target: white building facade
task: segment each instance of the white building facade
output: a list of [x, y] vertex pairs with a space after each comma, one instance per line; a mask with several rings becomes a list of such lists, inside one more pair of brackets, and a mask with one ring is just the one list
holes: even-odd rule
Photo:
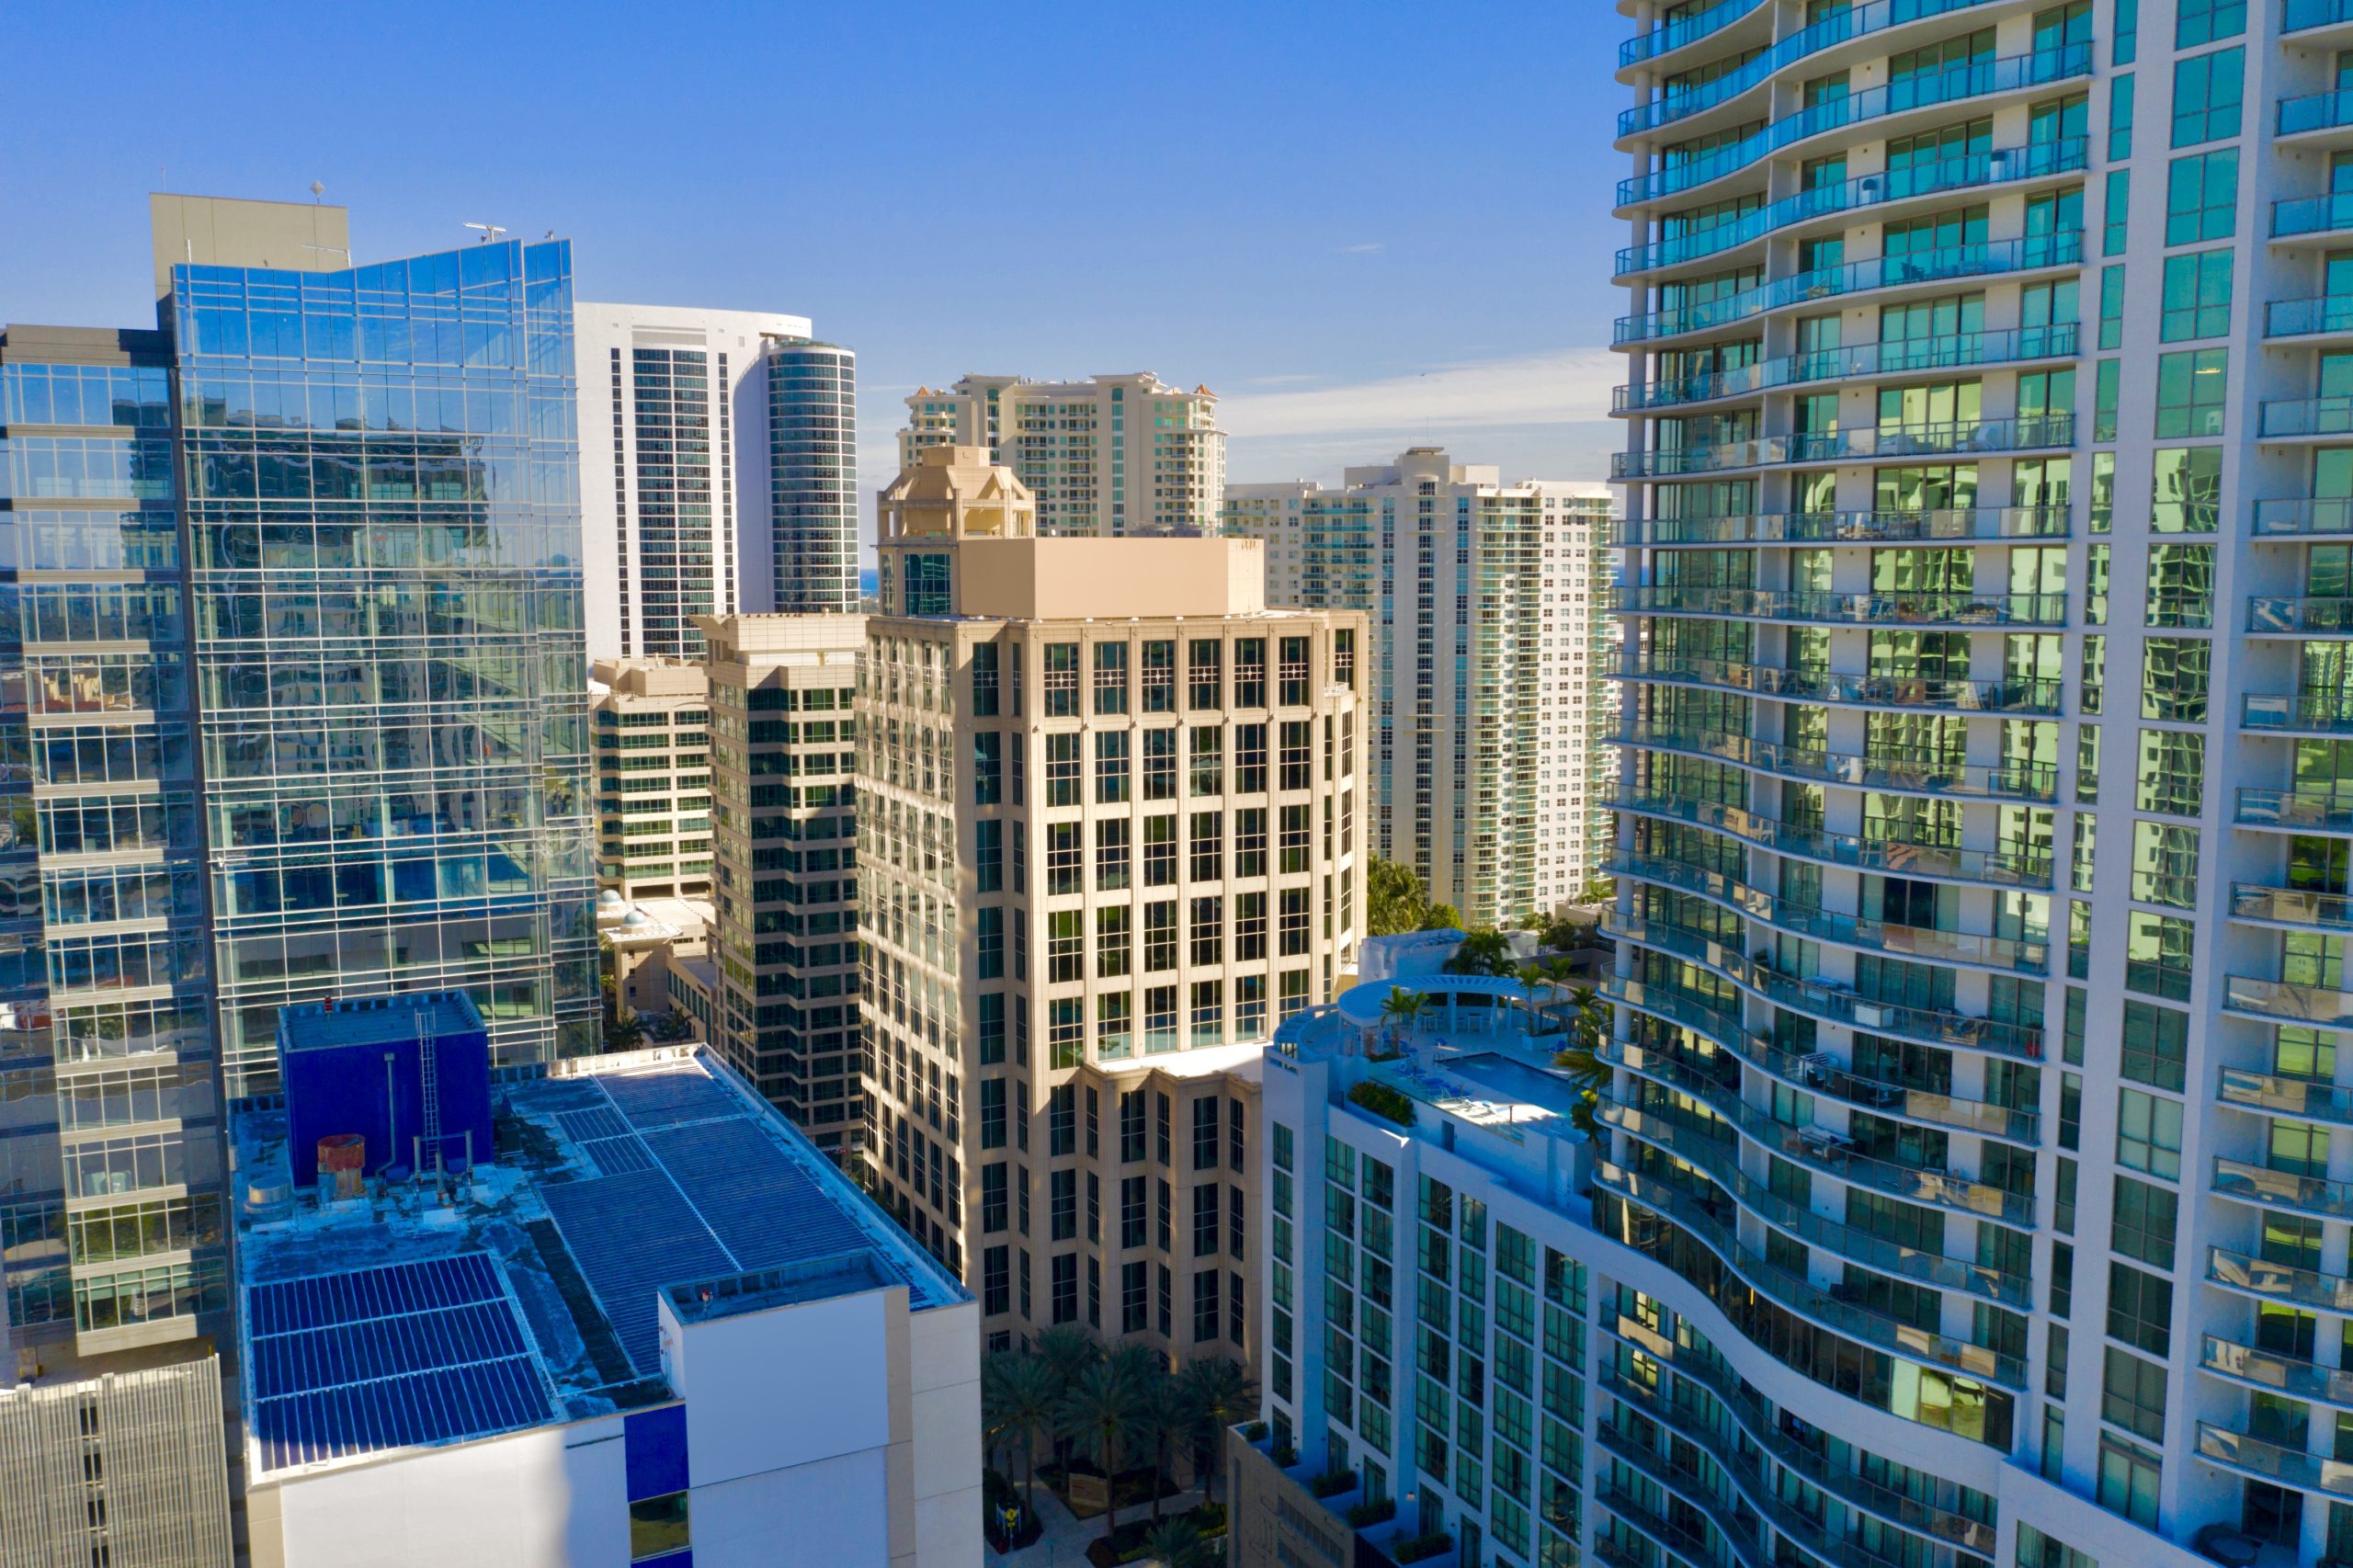
[[[1620, 784], [1618, 1013], [1596, 1219], [1665, 1265], [1651, 1289], [1662, 1313], [1736, 1302], [1746, 1319], [1708, 1333], [1728, 1375], [1758, 1389], [1812, 1364], [1821, 1387], [1778, 1404], [1814, 1430], [1865, 1435], [1933, 1489], [1967, 1485], [2001, 1562], [2353, 1559], [2353, 1289], [2346, 1283], [2353, 1093], [2338, 1084], [2353, 768], [2346, 677], [2353, 449], [2344, 400], [2353, 218], [2342, 190], [2353, 121], [2336, 88], [2353, 13], [2337, 1], [1806, 6], [1740, 0], [1705, 9], [1625, 0], [1623, 185], [1627, 450], [1625, 755]], [[1598, 1526], [1634, 1562], [1658, 1562], [1642, 1487]], [[1736, 1507], [1695, 1528], [1735, 1551], [1790, 1552]], [[1736, 1486], [1669, 1483], [1713, 1508]]]
[[908, 423], [899, 434], [900, 467], [912, 468], [921, 449], [933, 446], [985, 447], [992, 460], [1011, 468], [1035, 497], [1040, 534], [1110, 536], [1214, 533], [1224, 479], [1224, 433], [1215, 426], [1216, 396], [1202, 385], [1188, 392], [1143, 373], [1093, 376], [1083, 381], [1035, 381], [1013, 376], [966, 376], [946, 390], [921, 389], [907, 399]]
[[1376, 619], [1378, 716], [1371, 739], [1377, 854], [1415, 869], [1438, 901], [1452, 903], [1471, 921], [1502, 926], [1574, 900], [1595, 874], [1603, 717], [1608, 529], [1612, 504], [1606, 486], [1540, 481], [1504, 484], [1497, 468], [1456, 463], [1439, 448], [1412, 448], [1392, 464], [1348, 469], [1336, 490], [1304, 482], [1227, 486], [1222, 507], [1222, 531], [1266, 541], [1269, 604], [1362, 610]]
[[694, 617], [770, 610], [846, 611], [856, 607], [855, 355], [813, 339], [807, 316], [584, 301], [575, 307], [586, 622], [591, 657], [699, 656], [702, 642]]

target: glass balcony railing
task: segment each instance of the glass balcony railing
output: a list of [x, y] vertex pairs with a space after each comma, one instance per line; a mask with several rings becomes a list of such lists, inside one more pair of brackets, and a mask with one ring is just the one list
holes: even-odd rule
[[2287, 438], [2341, 436], [2353, 432], [2353, 397], [2338, 396], [2266, 401], [2260, 404], [2259, 434], [2266, 438]]
[[2212, 1192], [2220, 1196], [2259, 1206], [2290, 1210], [2309, 1215], [2335, 1219], [2353, 1219], [2353, 1183], [2269, 1168], [2217, 1155], [2214, 1160]]
[[1639, 585], [1622, 587], [1618, 610], [1629, 614], [1733, 616], [1744, 619], [1852, 625], [2063, 626], [2066, 623], [2066, 596], [2056, 594], [1973, 594], [1930, 591], [1858, 593], [1688, 587]]
[[1719, 0], [1719, 4], [1622, 42], [1618, 53], [1620, 68], [1632, 66], [1683, 48], [1709, 37], [1758, 9], [1765, 0]]
[[2015, 1388], [2024, 1388], [2025, 1366], [2020, 1358], [1900, 1323], [1834, 1297], [1832, 1293], [1749, 1251], [1717, 1215], [1678, 1187], [1604, 1161], [1596, 1165], [1595, 1182], [1604, 1190], [1672, 1221], [1709, 1249], [1745, 1282], [1789, 1309], [1849, 1336], [1919, 1363], [1948, 1369]]
[[2287, 539], [2353, 535], [2353, 499], [2338, 497], [2283, 498], [2256, 502], [2253, 532], [2257, 539]]
[[1745, 515], [1712, 517], [1631, 519], [1620, 525], [1621, 543], [1639, 546], [1710, 545], [1745, 543], [1890, 542], [1942, 540], [2061, 539], [2073, 531], [2067, 506]]
[[1613, 326], [1613, 340], [1620, 345], [1726, 326], [1777, 309], [1873, 290], [2073, 266], [2083, 260], [2081, 231], [2068, 230], [2047, 234], [1944, 247], [1814, 268], [1733, 294], [1619, 319]]
[[1711, 374], [1614, 389], [1613, 412], [1623, 414], [1757, 393], [1776, 388], [1830, 380], [1963, 369], [2078, 355], [2077, 324], [2064, 323], [2037, 327], [1887, 341], [1810, 352]]
[[1620, 182], [1616, 193], [1617, 208], [1677, 196], [1725, 177], [1802, 142], [1894, 115], [2049, 84], [2091, 74], [2092, 51], [2089, 42], [2079, 42], [2019, 55], [1967, 62], [1897, 79], [1821, 101], [1768, 124], [1746, 137]]
[[2353, 932], [2353, 899], [2344, 894], [2238, 882], [2233, 886], [2231, 915], [2235, 918], [2270, 922], [2325, 930]]
[[[2330, 296], [2270, 301], [2266, 308], [2265, 335], [2270, 338], [2278, 338], [2353, 332], [2353, 296]], [[2344, 97], [2353, 104], [2353, 94], [2327, 96]]]
[[[1617, 132], [1621, 138], [1657, 128], [1704, 111], [1745, 93], [1784, 68], [1822, 51], [1878, 31], [1972, 8], [1990, 0], [1866, 0], [1781, 40], [1735, 69], [1708, 82], [1620, 113]], [[1640, 62], [1625, 54], [1641, 40], [1621, 46], [1620, 67]], [[1704, 33], [1681, 40], [1688, 43]]]
[[2321, 27], [2353, 22], [2353, 0], [2287, 0], [2282, 12], [2281, 33], [2286, 34]]
[[2330, 1085], [2227, 1067], [2221, 1071], [2218, 1097], [2224, 1103], [2268, 1114], [2282, 1115], [2300, 1119], [2353, 1125], [2353, 1090]]
[[1620, 250], [1614, 269], [1617, 277], [1701, 260], [1752, 243], [1771, 233], [1794, 224], [1889, 203], [1942, 196], [1962, 190], [2014, 181], [2054, 177], [2086, 167], [2088, 140], [2075, 137], [1974, 153], [1856, 177], [1802, 191], [1711, 228]]
[[2228, 1009], [2283, 1021], [2335, 1028], [2353, 1028], [2353, 995], [2340, 990], [2226, 975], [2223, 1005]]
[[2353, 1406], [2353, 1369], [2329, 1367], [2258, 1349], [2209, 1335], [2202, 1336], [2200, 1369], [2217, 1375], [2260, 1386], [2298, 1399]]
[[2353, 227], [2353, 192], [2339, 192], [2312, 197], [2282, 199], [2272, 202], [2271, 236], [2276, 239], [2332, 233]]
[[2198, 1453], [2201, 1459], [2268, 1480], [2279, 1486], [2353, 1499], [2353, 1463], [2283, 1446], [2202, 1421], [2198, 1424]]
[[1674, 1465], [1652, 1447], [1620, 1430], [1617, 1424], [1606, 1419], [1597, 1425], [1601, 1448], [1616, 1460], [1647, 1477], [1654, 1486], [1666, 1489], [1674, 1500], [1705, 1516], [1725, 1550], [1709, 1551], [1703, 1533], [1691, 1531], [1681, 1520], [1654, 1513], [1639, 1521], [1644, 1529], [1683, 1537], [1677, 1552], [1703, 1563], [1722, 1562], [1728, 1554], [1731, 1568], [1768, 1568], [1762, 1552], [1754, 1549], [1756, 1533], [1754, 1517], [1744, 1517], [1745, 1510], [1722, 1497], [1715, 1490], [1716, 1478]]
[[1612, 453], [1613, 479], [1667, 477], [1781, 464], [1913, 459], [2064, 448], [2074, 445], [2074, 416], [2069, 413], [2019, 417], [1898, 426], [1868, 427], [1814, 434], [1756, 437], [1745, 439], [1651, 451]]
[[2260, 1259], [2217, 1246], [2210, 1248], [2208, 1278], [2218, 1285], [2279, 1301], [2342, 1313], [2353, 1312], [2353, 1279]]
[[1699, 801], [1665, 791], [1622, 793], [1608, 802], [1612, 809], [1668, 816], [1722, 832], [1775, 853], [1905, 878], [1965, 881], [2004, 887], [2050, 887], [2053, 866], [2049, 855], [1979, 850], [1834, 833], [1786, 824], [1722, 802]]
[[[1796, 903], [1758, 888], [1663, 857], [1622, 853], [1614, 858], [1610, 870], [1697, 893], [1738, 911], [1747, 919], [1794, 935], [1930, 962], [1947, 962], [2030, 973], [2048, 972], [2048, 945], [2043, 941], [1948, 931], [1885, 923]], [[1763, 992], [1790, 983], [1790, 978], [1758, 965], [1735, 950], [1705, 959]], [[1832, 986], [1829, 994], [1851, 1003], [1853, 993]]]
[[1777, 744], [1716, 731], [1684, 730], [1636, 722], [1613, 740], [1617, 744], [1679, 751], [1724, 760], [1782, 777], [1853, 788], [1919, 793], [1962, 795], [1987, 799], [2050, 801], [2055, 798], [2057, 770], [2053, 765], [2032, 763], [1984, 765], [1928, 761], [1830, 752], [1824, 749]]
[[2052, 679], [1994, 681], [1944, 679], [1787, 669], [1777, 666], [1656, 655], [1623, 668], [1622, 678], [1697, 685], [1746, 692], [1780, 700], [1847, 704], [1929, 710], [2053, 714], [2061, 710], [2062, 681]]
[[2353, 832], [2353, 788], [2343, 790], [2287, 790], [2242, 788], [2237, 791], [2234, 819], [2240, 825], [2293, 831]]
[[2303, 691], [2293, 695], [2245, 694], [2243, 706], [2242, 729], [2254, 732], [2353, 733], [2353, 692], [2329, 691]]
[[2256, 596], [2248, 599], [2248, 631], [2256, 633], [2336, 636], [2353, 635], [2353, 597], [2327, 596], [2285, 597]]
[[2326, 92], [2279, 100], [2276, 112], [2276, 133], [2281, 137], [2353, 125], [2353, 92]]

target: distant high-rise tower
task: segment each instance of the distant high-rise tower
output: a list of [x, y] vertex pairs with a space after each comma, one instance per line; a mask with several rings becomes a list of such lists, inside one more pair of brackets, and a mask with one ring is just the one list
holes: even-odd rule
[[592, 656], [699, 656], [702, 646], [695, 617], [774, 609], [848, 610], [856, 605], [855, 357], [847, 349], [812, 341], [808, 317], [646, 305], [585, 303], [578, 307], [582, 474], [588, 646]]
[[948, 390], [921, 389], [906, 400], [910, 420], [898, 435], [901, 469], [913, 468], [924, 448], [942, 445], [980, 447], [1015, 472], [1034, 497], [1040, 534], [1113, 536], [1215, 533], [1224, 472], [1224, 433], [1215, 426], [1216, 396], [1202, 385], [1187, 393], [1147, 373], [1092, 377], [1078, 382], [1036, 382], [1010, 376], [965, 376]]
[[1226, 487], [1222, 531], [1266, 540], [1268, 600], [1276, 604], [1361, 610], [1377, 620], [1372, 751], [1376, 851], [1415, 870], [1431, 892], [1474, 923], [1503, 926], [1575, 899], [1593, 874], [1590, 822], [1603, 790], [1596, 768], [1598, 584], [1606, 579], [1609, 494], [1604, 486], [1536, 481], [1505, 485], [1496, 468], [1455, 464], [1440, 448], [1412, 448], [1389, 465], [1348, 469], [1338, 490], [1302, 482]]

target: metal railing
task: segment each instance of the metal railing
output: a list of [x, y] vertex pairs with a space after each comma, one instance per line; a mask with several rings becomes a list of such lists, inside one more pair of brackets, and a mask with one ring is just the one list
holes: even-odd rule
[[1964, 795], [1983, 799], [2049, 801], [2056, 798], [2057, 768], [2039, 762], [1981, 766], [1831, 752], [1824, 749], [1768, 743], [1719, 731], [1684, 730], [1637, 722], [1609, 740], [1616, 744], [1679, 751], [1731, 762], [1781, 777], [1852, 788], [1917, 793]]
[[2060, 712], [2063, 682], [2057, 679], [1988, 681], [1789, 669], [1779, 666], [1654, 654], [1647, 660], [1631, 660], [1620, 672], [1623, 679], [1693, 684], [1751, 693], [1781, 700], [1851, 704], [1914, 710], [2052, 714]]
[[1925, 590], [1852, 593], [1641, 585], [1622, 585], [1617, 608], [1620, 613], [1731, 616], [1744, 619], [1859, 625], [2064, 626], [2067, 618], [2065, 595], [2022, 593], [1982, 594]]
[[1620, 525], [1620, 543], [1635, 546], [1904, 541], [1936, 540], [2063, 539], [2072, 532], [2070, 508], [2059, 506], [1776, 514], [1743, 514], [1716, 517], [1631, 519]]
[[2353, 931], [2353, 898], [2340, 893], [2248, 883], [2234, 883], [2230, 915], [2234, 918], [2263, 921], [2329, 930]]
[[1886, 256], [1812, 269], [1735, 293], [1648, 313], [1620, 318], [1613, 326], [1613, 341], [1622, 344], [1727, 325], [1772, 310], [1871, 290], [2076, 265], [2082, 258], [2082, 232], [2071, 230], [2047, 234], [1941, 247], [1919, 252]]
[[1623, 793], [1609, 802], [1612, 809], [1668, 816], [1721, 831], [1771, 852], [1889, 875], [1970, 881], [2002, 887], [2050, 887], [2054, 875], [2051, 858], [2001, 850], [1975, 850], [1798, 827], [1721, 802], [1696, 800], [1665, 791]]
[[1765, 0], [1720, 0], [1719, 5], [1622, 42], [1619, 51], [1619, 65], [1625, 68], [1685, 47], [1711, 36], [1759, 8]]
[[2062, 323], [2042, 326], [1884, 341], [1816, 350], [1709, 374], [1615, 388], [1612, 412], [1624, 414], [1757, 393], [1776, 388], [1838, 379], [1925, 372], [2076, 356], [2079, 338], [2078, 324]]

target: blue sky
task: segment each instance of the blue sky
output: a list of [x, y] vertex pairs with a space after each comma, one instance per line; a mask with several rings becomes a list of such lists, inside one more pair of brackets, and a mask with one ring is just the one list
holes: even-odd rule
[[360, 260], [463, 244], [467, 220], [574, 238], [580, 297], [794, 312], [861, 354], [862, 485], [882, 483], [905, 393], [974, 370], [1056, 378], [1143, 369], [1221, 392], [1233, 480], [1327, 477], [1426, 439], [1517, 476], [1598, 479], [1613, 436], [1602, 412], [1623, 367], [1604, 350], [1623, 295], [1607, 285], [1608, 255], [1626, 235], [1608, 216], [1615, 46], [1630, 27], [1607, 0], [1456, 4], [897, 5], [280, 6], [199, 0], [96, 6], [19, 0], [8, 6], [11, 104], [0, 121], [0, 321], [144, 324], [150, 309], [144, 194], [152, 188], [301, 200], [314, 178], [348, 207]]

